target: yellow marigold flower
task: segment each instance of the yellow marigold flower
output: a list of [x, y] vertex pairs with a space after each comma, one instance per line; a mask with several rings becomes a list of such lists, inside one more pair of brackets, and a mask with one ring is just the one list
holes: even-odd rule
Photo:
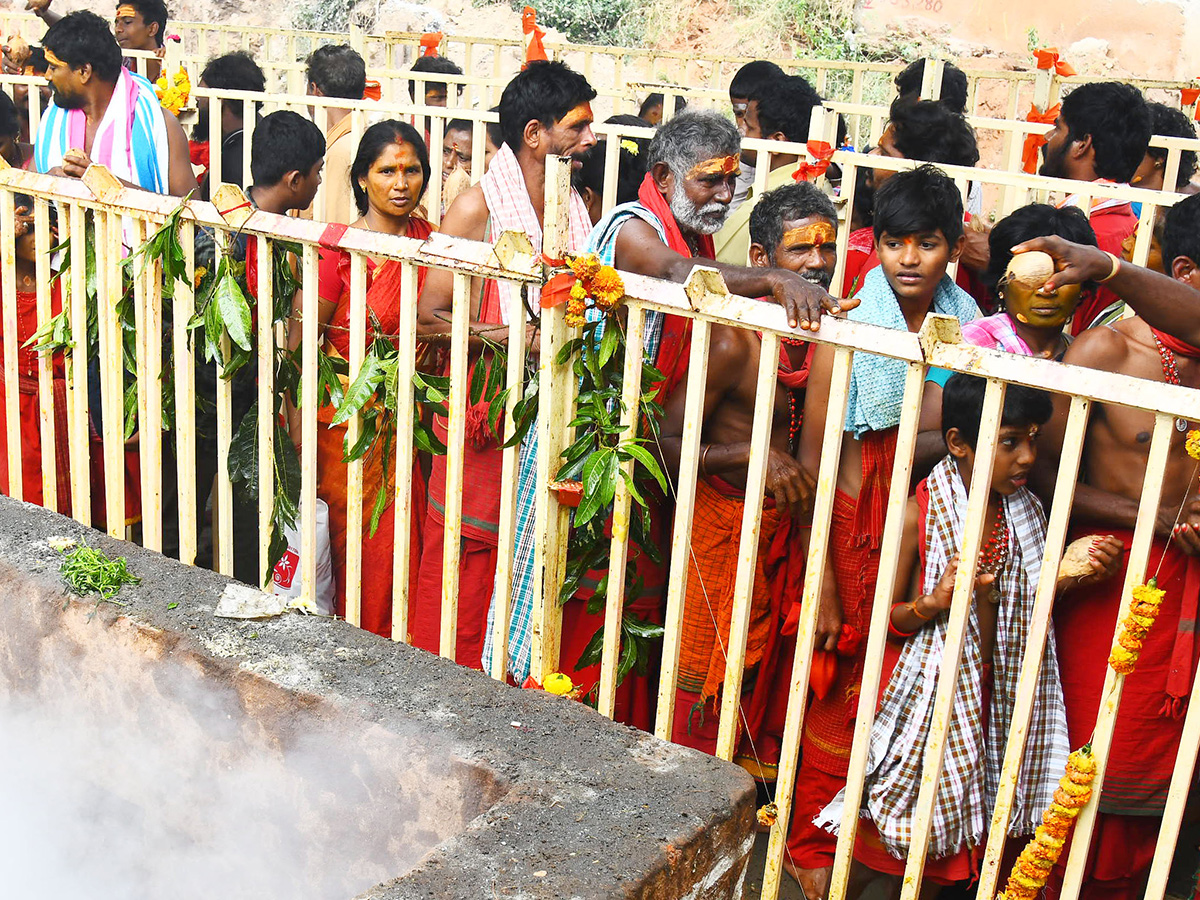
[[1139, 617], [1139, 623], [1148, 625], [1152, 624], [1162, 605], [1142, 600], [1134, 600], [1131, 602], [1130, 611], [1131, 615]]
[[1055, 837], [1048, 832], [1044, 825], [1039, 825], [1035, 831], [1034, 840], [1039, 846], [1049, 850], [1060, 851], [1064, 842], [1062, 838]]
[[757, 811], [757, 820], [760, 825], [764, 827], [770, 827], [774, 825], [777, 820], [778, 814], [778, 808], [776, 802], [770, 802], [761, 807]]
[[1021, 887], [1037, 890], [1044, 886], [1044, 880], [1036, 877], [1031, 877], [1021, 872], [1013, 872], [1010, 876], [1008, 884], [1011, 892], [1011, 887], [1014, 883]]
[[997, 899], [1004, 898], [1007, 900], [1035, 900], [1040, 890], [1035, 887], [1027, 887], [1016, 884], [1010, 879], [1005, 892], [999, 895]]
[[1151, 578], [1149, 582], [1143, 585], [1136, 586], [1132, 591], [1132, 596], [1134, 600], [1143, 601], [1158, 605], [1160, 604], [1165, 596], [1165, 590], [1158, 589], [1155, 579]]
[[570, 298], [581, 302], [585, 300], [588, 295], [586, 290], [581, 281], [576, 281], [574, 285], [572, 285], [570, 292]]
[[1138, 655], [1122, 647], [1118, 646], [1113, 648], [1109, 660], [1109, 664], [1112, 669], [1119, 674], [1127, 675], [1133, 672], [1137, 661]]
[[563, 695], [567, 694], [572, 690], [574, 686], [571, 680], [567, 675], [560, 673], [552, 673], [546, 677], [543, 687], [546, 692], [557, 695]]
[[1185, 444], [1185, 448], [1188, 455], [1195, 459], [1200, 460], [1200, 430], [1193, 430], [1188, 432]]
[[[620, 147], [635, 156], [639, 155], [640, 149], [638, 144], [634, 141], [630, 139], [624, 139], [620, 141]], [[1200, 432], [1195, 432], [1195, 434], [1200, 435]]]
[[1059, 783], [1059, 788], [1066, 793], [1074, 797], [1090, 794], [1091, 789], [1088, 783], [1078, 783], [1071, 780], [1069, 776], [1064, 776]]
[[1014, 868], [1017, 873], [1033, 882], [1040, 882], [1044, 885], [1046, 874], [1046, 869], [1036, 866], [1031, 859], [1022, 857], [1018, 859]]
[[174, 84], [181, 86], [186, 85], [190, 86], [190, 79], [186, 69], [181, 68], [174, 77]]
[[194, 272], [194, 287], [198, 287], [208, 272], [207, 268], [203, 266], [198, 266]]
[[596, 293], [614, 294], [624, 296], [624, 287], [622, 279], [615, 269], [606, 266], [601, 268], [591, 279], [591, 288]]

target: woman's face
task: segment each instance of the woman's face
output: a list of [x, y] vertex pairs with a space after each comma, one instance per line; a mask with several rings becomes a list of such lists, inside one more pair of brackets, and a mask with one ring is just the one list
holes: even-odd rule
[[366, 193], [369, 207], [380, 214], [393, 217], [405, 217], [411, 214], [418, 204], [424, 184], [423, 170], [416, 152], [410, 143], [393, 143], [386, 146], [372, 164], [365, 176], [359, 178], [359, 186]]
[[1049, 293], [1014, 282], [1003, 285], [1001, 292], [1007, 313], [1021, 323], [1035, 327], [1059, 331], [1074, 312], [1080, 301], [1081, 285], [1064, 285]]

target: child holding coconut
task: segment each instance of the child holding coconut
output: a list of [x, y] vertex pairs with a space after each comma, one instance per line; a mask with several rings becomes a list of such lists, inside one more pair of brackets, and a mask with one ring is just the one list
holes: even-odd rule
[[[1041, 504], [1025, 484], [1036, 455], [1037, 434], [1052, 412], [1048, 394], [1018, 385], [1008, 386], [996, 448], [981, 549], [926, 862], [924, 896], [937, 886], [975, 879], [996, 797], [1021, 666], [1028, 647], [1045, 543], [1045, 518]], [[864, 816], [854, 848], [857, 875], [875, 877], [879, 872], [899, 879], [904, 871], [943, 655], [986, 385], [982, 378], [957, 373], [948, 380], [942, 397], [944, 438], [949, 451], [908, 501], [876, 719], [872, 730], [863, 800]], [[1053, 632], [1047, 638], [1032, 709], [1010, 825], [1012, 836], [1032, 834], [1052, 796], [1070, 748]], [[1108, 536], [1076, 550], [1073, 568], [1060, 569], [1057, 588], [1061, 592], [1109, 578], [1121, 559], [1122, 543]], [[822, 814], [817, 823], [834, 828], [840, 820], [844, 798], [840, 796]]]

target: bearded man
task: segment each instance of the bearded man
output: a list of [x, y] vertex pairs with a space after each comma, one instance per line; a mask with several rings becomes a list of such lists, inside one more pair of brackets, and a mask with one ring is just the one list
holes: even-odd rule
[[[582, 168], [581, 157], [596, 144], [590, 101], [597, 95], [585, 78], [560, 62], [532, 62], [505, 87], [498, 110], [503, 141], [482, 180], [457, 197], [442, 220], [441, 233], [478, 241], [494, 241], [505, 230], [525, 232], [536, 249], [542, 244], [546, 161], [549, 156], [573, 157], [575, 169]], [[501, 450], [487, 424], [487, 401], [468, 410], [467, 446], [449, 451], [464, 453], [464, 484], [471, 486], [463, 495], [456, 661], [479, 669], [489, 605], [493, 593], [499, 526]], [[429, 486], [429, 511], [416, 592], [409, 610], [414, 645], [437, 652], [439, 648], [445, 498], [446, 456], [434, 456]], [[482, 337], [494, 344], [506, 344], [509, 316], [522, 307], [519, 289], [489, 280], [472, 280], [471, 343], [474, 353], [486, 353]], [[419, 302], [418, 332], [424, 341], [445, 343], [449, 339], [453, 289], [453, 272], [430, 268]], [[591, 223], [581, 196], [571, 191], [568, 250], [581, 252]], [[537, 325], [531, 321], [526, 328], [530, 355], [539, 352]], [[442, 441], [447, 437], [446, 420], [435, 416], [434, 427]]]
[[174, 115], [163, 110], [151, 83], [122, 67], [120, 48], [102, 18], [82, 10], [59, 19], [47, 31], [42, 41], [48, 65], [46, 76], [52, 88], [52, 102], [41, 121], [35, 145], [35, 164], [38, 172], [80, 178], [92, 162], [104, 165], [124, 184], [158, 193], [184, 196], [198, 187], [190, 165], [186, 136]]

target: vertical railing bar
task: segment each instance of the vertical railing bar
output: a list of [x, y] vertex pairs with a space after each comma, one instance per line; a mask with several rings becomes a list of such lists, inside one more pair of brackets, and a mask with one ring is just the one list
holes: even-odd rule
[[837, 478], [843, 440], [845, 416], [854, 351], [839, 346], [834, 352], [819, 469], [813, 507], [812, 526], [806, 562], [801, 610], [775, 792], [779, 815], [771, 829], [766, 856], [762, 895], [763, 900], [777, 900], [799, 755], [800, 741], [809, 688], [809, 681], [819, 605], [824, 580]]
[[[364, 487], [362, 458], [347, 463], [347, 476], [345, 612], [346, 622], [361, 628], [362, 549], [364, 521]], [[348, 384], [354, 384], [365, 361], [366, 347], [367, 306], [366, 298], [367, 282], [366, 257], [360, 252], [350, 252], [350, 286]], [[346, 446], [354, 447], [362, 431], [362, 415], [357, 413], [347, 421]]]
[[605, 146], [604, 173], [602, 192], [602, 209], [605, 214], [616, 205], [617, 195], [620, 146], [621, 139], [618, 134], [610, 133]]
[[[516, 487], [520, 447], [516, 445], [502, 449], [501, 501], [500, 506], [496, 581], [493, 617], [493, 644], [491, 677], [504, 682], [507, 671], [509, 627], [512, 590], [512, 573], [514, 561], [514, 538], [516, 530]], [[504, 411], [505, 441], [510, 440], [515, 432], [514, 411], [523, 394], [523, 379], [526, 363], [526, 314], [520, 300], [521, 295], [531, 300], [529, 288], [523, 287], [520, 294], [514, 291], [514, 302], [508, 313], [508, 352], [506, 382], [509, 392]]]
[[125, 539], [125, 496], [123, 396], [124, 369], [122, 336], [116, 308], [123, 292], [122, 263], [122, 218], [118, 213], [107, 211], [101, 216], [104, 221], [103, 238], [97, 242], [97, 269], [103, 274], [98, 302], [100, 343], [99, 360], [101, 371], [101, 404], [103, 427], [103, 451], [107, 533], [114, 538]]
[[711, 329], [708, 319], [693, 319], [678, 479], [669, 571], [659, 692], [655, 722], [655, 735], [664, 740], [672, 739], [684, 603], [690, 566], [690, 546], [703, 423], [703, 412]]
[[163, 399], [162, 395], [163, 355], [162, 351], [163, 303], [162, 262], [154, 259], [144, 270], [146, 306], [145, 320], [147, 331], [145, 338], [147, 377], [146, 413], [142, 429], [143, 441], [142, 456], [148, 469], [143, 475], [143, 543], [149, 549], [161, 551], [163, 544], [162, 465], [163, 443]]
[[67, 359], [68, 392], [70, 415], [70, 453], [72, 496], [72, 516], [83, 525], [91, 526], [91, 478], [78, 475], [90, 471], [90, 435], [88, 409], [87, 370], [87, 341], [78, 337], [87, 334], [86, 245], [86, 211], [79, 203], [70, 203], [67, 214], [68, 235], [72, 246], [68, 297], [70, 326], [73, 344]]
[[301, 471], [300, 530], [301, 552], [301, 598], [314, 601], [316, 581], [317, 464], [318, 340], [318, 310], [317, 249], [315, 245], [305, 243], [301, 266], [302, 301], [301, 306]]
[[[1012, 805], [1037, 684], [1036, 678], [1042, 664], [1058, 580], [1041, 578], [1035, 596], [1025, 654], [1022, 663], [995, 805], [980, 873], [980, 896], [993, 897], [1000, 874], [999, 869], [1004, 852]], [[1047, 529], [1042, 573], [1057, 573], [1063, 552], [1082, 452], [1090, 405], [1085, 398], [1072, 396], [1063, 441], [1064, 452], [1060, 460]]]
[[[615, 710], [616, 678], [625, 596], [631, 495], [625, 479], [633, 477], [633, 458], [620, 462], [621, 475], [616, 479], [612, 515], [612, 535], [610, 546], [599, 690], [597, 709], [603, 715], [612, 718]], [[623, 441], [636, 439], [639, 416], [641, 378], [644, 353], [645, 311], [640, 305], [629, 303], [628, 310], [620, 421], [623, 429]], [[607, 327], [616, 327], [612, 322]]]
[[[909, 362], [905, 378], [904, 401], [897, 436], [897, 445], [888, 498], [888, 510], [880, 545], [883, 549], [900, 547], [903, 530], [905, 506], [909, 491], [925, 375], [925, 365]], [[841, 900], [846, 892], [864, 785], [869, 739], [875, 716], [875, 704], [861, 702], [858, 707], [848, 768], [844, 807], [838, 833], [837, 849], [829, 887], [830, 900]], [[859, 693], [860, 697], [876, 697], [882, 674], [883, 654], [894, 595], [899, 555], [893, 552], [881, 553], [873, 600]]]
[[[146, 496], [150, 477], [150, 454], [146, 453], [148, 412], [146, 402], [149, 390], [146, 339], [146, 279], [135, 270], [133, 281], [133, 299], [135, 326], [134, 351], [135, 357], [135, 379], [137, 395], [137, 402], [139, 461], [139, 479], [143, 502], [142, 508], [143, 520], [143, 541], [150, 537], [147, 531], [154, 532], [147, 516]], [[132, 219], [132, 228], [135, 242], [139, 247], [146, 239], [151, 223], [141, 218]]]
[[[1076, 900], [1081, 888], [1086, 860], [1100, 803], [1102, 787], [1125, 678], [1116, 674], [1111, 667], [1106, 667], [1099, 712], [1091, 743], [1097, 769], [1093, 783], [1093, 798], [1083, 809], [1077, 820], [1064, 873], [1060, 897], [1064, 900]], [[1174, 430], [1174, 416], [1158, 412], [1152, 435], [1133, 537], [1131, 543], [1116, 625], [1117, 631], [1128, 612], [1133, 588], [1145, 578], [1163, 486], [1163, 480]]]
[[18, 344], [18, 322], [16, 266], [15, 199], [12, 190], [4, 187], [0, 192], [0, 263], [2, 270], [0, 277], [0, 289], [3, 293], [3, 367], [5, 422], [7, 448], [8, 495], [17, 500], [23, 500], [23, 480], [21, 443]]
[[[43, 506], [56, 511], [67, 498], [59, 497], [57, 490], [58, 475], [57, 456], [59, 436], [56, 429], [56, 407], [53, 384], [54, 372], [54, 354], [46, 349], [38, 354], [38, 378], [40, 405], [40, 423]], [[34, 201], [35, 261], [37, 324], [39, 330], [53, 316], [51, 284], [51, 241], [49, 203], [44, 197], [36, 197]]]
[[419, 347], [416, 342], [417, 300], [417, 268], [409, 262], [401, 262], [401, 279], [398, 334], [400, 351], [397, 364], [397, 396], [395, 458], [394, 528], [392, 612], [391, 636], [394, 641], [408, 642], [408, 616], [412, 598], [409, 591], [413, 560], [410, 552], [412, 524], [413, 464], [414, 378]]
[[738, 560], [733, 589], [733, 604], [725, 653], [725, 669], [716, 756], [731, 761], [737, 745], [742, 686], [744, 671], [741, 662], [745, 657], [758, 556], [767, 468], [775, 409], [776, 382], [778, 373], [780, 337], [775, 331], [764, 331], [762, 335], [745, 491], [739, 542]]
[[[212, 527], [215, 569], [221, 574], [231, 577], [234, 572], [233, 549], [233, 513], [232, 486], [228, 467], [229, 449], [232, 438], [232, 383], [225, 373], [226, 366], [218, 361], [216, 367], [216, 456], [215, 491], [211, 494], [213, 510]], [[230, 359], [231, 343], [228, 333], [223, 333], [219, 343], [222, 359]], [[215, 240], [220, 244], [231, 244], [233, 236], [225, 230], [216, 229]]]
[[274, 444], [276, 423], [275, 410], [275, 342], [273, 286], [274, 282], [274, 247], [268, 238], [262, 235], [253, 237], [257, 274], [257, 339], [256, 343], [258, 391], [257, 449], [258, 457], [258, 565], [257, 580], [264, 591], [274, 592], [273, 573], [268, 566], [275, 498], [275, 448]]
[[454, 660], [456, 651], [462, 524], [461, 520], [467, 409], [469, 388], [468, 377], [468, 350], [470, 311], [470, 275], [456, 270], [453, 277], [453, 291], [451, 316], [450, 383], [448, 400], [447, 449], [440, 635], [439, 650], [441, 656]]
[[173, 300], [173, 353], [175, 365], [175, 422], [179, 560], [186, 564], [194, 564], [197, 552], [199, 512], [197, 508], [196, 478], [195, 360], [187, 327], [194, 311], [194, 222], [185, 219], [181, 222], [180, 237], [186, 260], [186, 277], [175, 285]]
[[971, 474], [960, 555], [928, 737], [925, 748], [920, 786], [912, 824], [910, 845], [900, 900], [916, 900], [920, 892], [934, 807], [942, 769], [947, 736], [953, 712], [952, 707], [967, 629], [974, 602], [975, 577], [982, 543], [998, 435], [1002, 416], [1005, 387], [1004, 382], [989, 380], [985, 391], [974, 464]]

